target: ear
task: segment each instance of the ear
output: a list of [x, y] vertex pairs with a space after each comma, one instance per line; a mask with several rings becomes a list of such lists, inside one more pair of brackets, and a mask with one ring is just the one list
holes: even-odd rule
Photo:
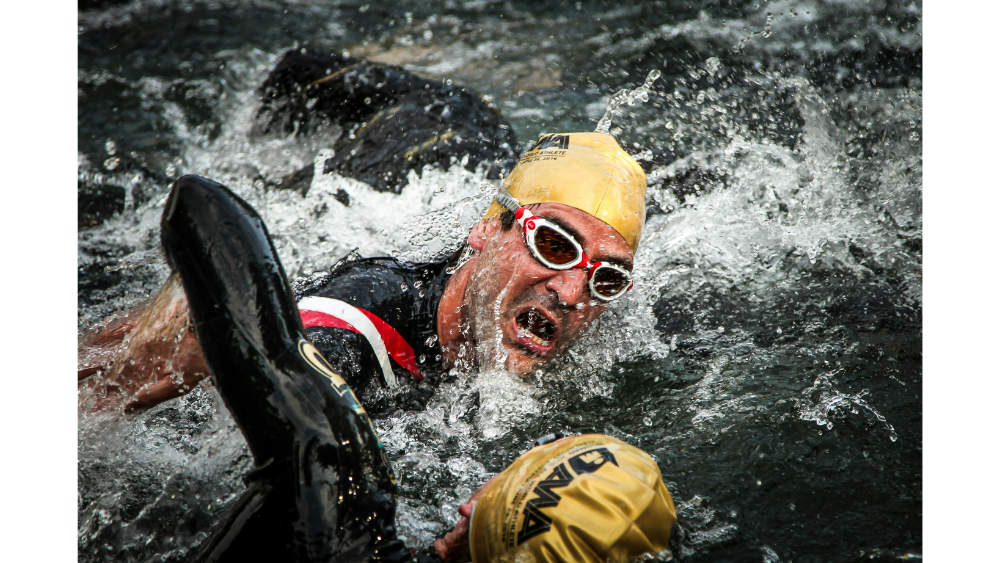
[[483, 220], [476, 224], [471, 231], [468, 238], [468, 243], [470, 247], [477, 252], [481, 252], [485, 246], [486, 242], [494, 233], [498, 220]]

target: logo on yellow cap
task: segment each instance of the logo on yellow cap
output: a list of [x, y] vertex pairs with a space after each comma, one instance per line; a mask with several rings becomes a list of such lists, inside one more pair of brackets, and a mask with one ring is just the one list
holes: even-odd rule
[[[535, 487], [534, 492], [537, 496], [527, 501], [522, 516], [523, 525], [517, 536], [517, 546], [537, 535], [549, 531], [552, 521], [541, 509], [548, 507], [557, 507], [561, 497], [553, 489], [569, 486], [576, 476], [582, 474], [592, 473], [608, 462], [618, 465], [612, 453], [607, 448], [601, 447], [576, 455], [568, 460], [568, 466], [564, 463], [559, 465], [544, 479]], [[574, 473], [570, 471], [568, 467], [573, 469]]]
[[675, 507], [656, 464], [649, 455], [619, 440], [604, 435], [584, 435], [559, 440], [534, 448], [521, 456], [487, 486], [474, 508], [470, 529], [470, 547], [474, 563], [492, 563], [504, 561], [623, 563], [646, 553], [657, 553], [667, 549], [671, 530], [676, 521]]
[[569, 134], [549, 134], [547, 135], [542, 135], [535, 144], [528, 152], [530, 152], [552, 148], [564, 150], [567, 150], [569, 146]]

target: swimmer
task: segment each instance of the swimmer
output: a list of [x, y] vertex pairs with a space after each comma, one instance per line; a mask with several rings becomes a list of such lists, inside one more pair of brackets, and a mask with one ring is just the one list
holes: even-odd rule
[[263, 222], [253, 209], [223, 186], [206, 180], [176, 183], [168, 200], [161, 225], [161, 239], [169, 263], [178, 275], [188, 299], [190, 315], [207, 366], [220, 393], [246, 439], [255, 462], [245, 492], [190, 559], [197, 562], [274, 561], [496, 562], [507, 561], [623, 563], [641, 555], [666, 551], [677, 513], [656, 464], [648, 454], [609, 436], [546, 437], [479, 489], [459, 511], [461, 518], [454, 529], [425, 550], [410, 550], [398, 537], [395, 526], [395, 479], [368, 415], [342, 377], [309, 342], [292, 293]]
[[[440, 263], [412, 264], [385, 257], [343, 261], [324, 275], [301, 285], [295, 297], [308, 338], [368, 405], [374, 389], [410, 386], [401, 396], [418, 403], [431, 392], [419, 382], [431, 380], [453, 368], [468, 369], [497, 366], [524, 377], [566, 349], [608, 306], [631, 290], [633, 262], [645, 218], [645, 173], [609, 134], [567, 133], [542, 135], [506, 177], [485, 217], [470, 231], [464, 251]], [[94, 393], [81, 393], [83, 411], [106, 410], [125, 403], [126, 409], [148, 407], [186, 392], [209, 374], [194, 333], [189, 326], [184, 292], [175, 276], [151, 302], [126, 316], [95, 327], [82, 337], [78, 377], [82, 385], [105, 386]], [[207, 182], [193, 175], [178, 179], [175, 189]]]
[[[470, 172], [485, 164], [487, 178], [495, 179], [511, 171], [520, 150], [513, 129], [501, 113], [483, 96], [464, 86], [420, 77], [399, 67], [372, 62], [313, 48], [299, 48], [285, 53], [258, 90], [261, 105], [255, 117], [253, 134], [257, 136], [321, 136], [333, 125], [342, 132], [332, 142], [333, 156], [325, 161], [319, 170], [310, 165], [286, 177], [277, 188], [307, 191], [315, 175], [333, 172], [365, 182], [375, 190], [399, 193], [407, 184], [410, 171], [420, 175], [427, 164], [447, 170], [455, 163], [462, 163]], [[342, 196], [349, 205], [349, 194]]]

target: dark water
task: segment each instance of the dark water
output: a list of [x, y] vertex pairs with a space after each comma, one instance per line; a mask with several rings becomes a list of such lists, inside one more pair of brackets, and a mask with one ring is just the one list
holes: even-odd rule
[[[598, 327], [549, 370], [515, 385], [502, 373], [469, 374], [442, 386], [426, 411], [390, 413], [376, 421], [401, 479], [400, 526], [412, 545], [423, 545], [456, 521], [455, 506], [547, 430], [605, 431], [654, 454], [680, 510], [673, 555], [684, 561], [919, 561], [922, 550], [921, 388], [922, 306], [921, 4], [909, 2], [659, 2], [628, 6], [591, 2], [445, 2], [439, 5], [293, 1], [193, 2], [159, 0], [112, 5], [80, 11], [79, 132], [80, 162], [79, 304], [81, 328], [148, 295], [167, 275], [158, 250], [157, 221], [170, 180], [190, 171], [225, 182], [262, 211], [291, 276], [325, 268], [351, 250], [428, 258], [454, 246], [487, 202], [475, 173], [427, 171], [400, 196], [380, 195], [349, 179], [335, 179], [327, 192], [315, 186], [307, 198], [275, 193], [265, 186], [319, 158], [329, 139], [252, 139], [253, 90], [285, 49], [306, 43], [399, 64], [423, 76], [465, 84], [491, 97], [514, 127], [522, 145], [549, 130], [594, 130], [611, 93], [640, 85], [650, 69], [663, 72], [647, 102], [625, 107], [611, 129], [625, 145], [664, 152], [650, 176], [649, 217], [637, 261], [637, 289], [605, 314]], [[241, 437], [212, 388], [137, 415], [80, 418], [79, 560], [84, 561], [178, 561], [243, 488], [239, 478], [251, 463]], [[344, 188], [369, 216], [299, 222], [335, 188]], [[428, 232], [420, 217], [439, 208], [455, 219], [454, 228]]]

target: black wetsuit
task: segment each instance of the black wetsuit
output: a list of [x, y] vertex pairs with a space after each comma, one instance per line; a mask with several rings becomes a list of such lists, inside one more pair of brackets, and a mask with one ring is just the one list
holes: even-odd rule
[[[425, 165], [447, 170], [456, 163], [471, 171], [486, 164], [488, 178], [498, 178], [510, 171], [521, 153], [513, 129], [497, 108], [476, 92], [463, 86], [422, 78], [399, 67], [366, 61], [321, 49], [304, 47], [286, 52], [258, 90], [261, 105], [255, 118], [254, 133], [258, 135], [308, 135], [327, 124], [334, 124], [343, 131], [332, 145], [335, 153], [318, 172], [312, 164], [288, 176], [278, 187], [306, 192], [315, 174], [333, 172], [365, 182], [377, 191], [399, 192], [407, 185], [409, 171], [421, 174]], [[346, 193], [341, 196], [345, 205], [349, 205], [350, 197]]]
[[210, 537], [191, 558], [196, 561], [238, 562], [255, 561], [437, 561], [432, 552], [411, 552], [397, 537], [395, 526], [395, 482], [388, 462], [367, 414], [350, 388], [308, 340], [293, 295], [262, 220], [251, 207], [223, 186], [202, 178], [186, 176], [175, 182], [161, 222], [161, 239], [169, 264], [181, 275], [196, 333], [218, 390], [245, 437], [257, 467], [246, 477], [247, 489], [225, 519], [213, 528]]
[[[365, 406], [377, 412], [392, 406], [412, 409], [422, 407], [431, 392], [429, 384], [441, 374], [442, 356], [437, 334], [437, 308], [448, 280], [452, 261], [416, 264], [401, 262], [391, 258], [367, 258], [340, 262], [328, 273], [297, 284], [296, 298], [308, 337], [332, 365], [359, 394]], [[352, 320], [364, 322], [368, 329], [350, 324]], [[378, 394], [378, 388], [389, 389], [393, 394]], [[389, 369], [387, 374], [379, 357], [379, 353]]]

